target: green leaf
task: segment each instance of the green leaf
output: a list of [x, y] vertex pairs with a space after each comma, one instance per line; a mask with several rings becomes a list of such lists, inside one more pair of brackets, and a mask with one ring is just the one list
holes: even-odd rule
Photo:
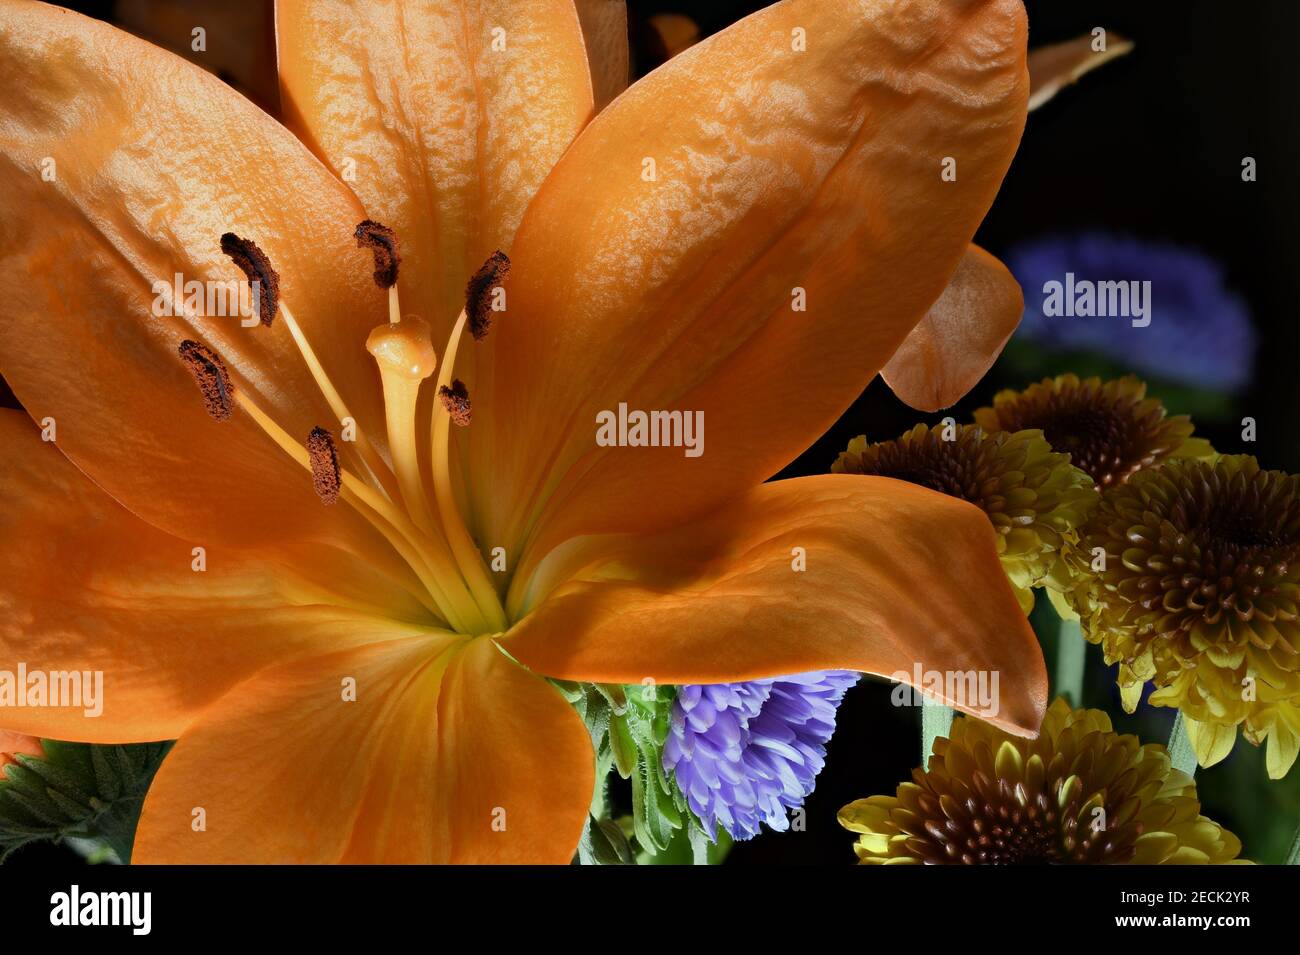
[[86, 856], [128, 861], [140, 810], [148, 786], [172, 743], [103, 746], [42, 740], [43, 756], [22, 755], [0, 775], [0, 861], [22, 846], [35, 841], [75, 841]]
[[610, 820], [599, 820], [589, 815], [579, 847], [579, 861], [585, 865], [636, 865], [632, 850], [618, 825]]

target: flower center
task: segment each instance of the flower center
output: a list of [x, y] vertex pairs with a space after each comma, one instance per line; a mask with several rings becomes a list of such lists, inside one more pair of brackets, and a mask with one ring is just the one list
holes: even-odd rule
[[981, 503], [981, 483], [991, 476], [987, 458], [992, 457], [978, 442], [979, 434], [963, 428], [952, 441], [944, 440], [940, 430], [931, 430], [921, 435], [915, 428], [909, 435], [912, 440], [891, 442], [877, 445], [871, 462], [863, 461], [861, 473], [901, 480], [977, 504]]
[[1134, 841], [1142, 828], [1135, 823], [1111, 831], [1085, 823], [1098, 797], [1083, 801], [1084, 788], [1078, 777], [1070, 777], [1053, 786], [1049, 784], [1035, 790], [1022, 781], [1013, 785], [1006, 779], [991, 780], [981, 772], [975, 772], [967, 798], [961, 803], [946, 795], [942, 800], [927, 792], [917, 802], [923, 814], [905, 828], [913, 837], [912, 847], [923, 859], [937, 863], [977, 865], [1018, 865], [1123, 863], [1133, 857]]
[[1131, 451], [1132, 434], [1123, 419], [1097, 408], [1078, 408], [1043, 420], [1041, 424], [1045, 439], [1056, 450], [1069, 453], [1074, 464], [1090, 474], [1104, 473], [1109, 466], [1124, 463]]
[[[348, 439], [339, 446], [330, 430], [317, 426], [302, 444], [295, 440], [236, 383], [220, 356], [199, 342], [181, 342], [179, 355], [196, 381], [209, 414], [217, 421], [228, 420], [237, 405], [287, 454], [311, 474], [313, 486], [325, 506], [342, 500], [381, 532], [416, 575], [427, 592], [416, 596], [441, 623], [464, 634], [501, 633], [508, 625], [500, 596], [456, 503], [450, 459], [452, 426], [469, 426], [472, 406], [466, 385], [454, 375], [457, 356], [467, 326], [476, 341], [485, 336], [491, 323], [490, 298], [510, 267], [505, 253], [496, 252], [468, 282], [466, 303], [446, 343], [441, 364], [432, 345], [429, 325], [419, 317], [402, 315], [396, 284], [401, 259], [396, 235], [385, 226], [367, 219], [354, 231], [358, 246], [373, 252], [375, 284], [389, 293], [389, 323], [373, 330], [365, 344], [376, 361], [383, 388], [386, 430], [391, 463], [378, 452], [333, 384], [280, 291], [279, 277], [265, 254], [252, 242], [228, 232], [221, 237], [221, 248], [259, 289], [260, 321], [269, 328], [279, 315], [330, 409], [340, 422], [349, 422]], [[421, 385], [436, 372], [436, 396], [422, 417], [419, 400]], [[422, 453], [420, 435], [430, 436]]]
[[1146, 398], [1145, 385], [1131, 377], [1104, 382], [1096, 378], [1081, 380], [1071, 374], [1032, 385], [1021, 394], [1005, 393], [995, 398], [994, 408], [977, 410], [975, 419], [989, 430], [1040, 430], [1053, 450], [1070, 454], [1072, 464], [1092, 477], [1099, 491], [1124, 482], [1137, 472], [1171, 456], [1187, 443], [1193, 430], [1186, 418], [1168, 418], [1159, 400]]
[[1207, 556], [1231, 557], [1237, 562], [1250, 559], [1263, 563], [1277, 562], [1290, 563], [1300, 556], [1300, 501], [1295, 498], [1295, 481], [1278, 472], [1253, 471], [1230, 474], [1221, 467], [1188, 465], [1166, 471], [1166, 489], [1174, 491], [1166, 516], [1174, 529], [1192, 539]]

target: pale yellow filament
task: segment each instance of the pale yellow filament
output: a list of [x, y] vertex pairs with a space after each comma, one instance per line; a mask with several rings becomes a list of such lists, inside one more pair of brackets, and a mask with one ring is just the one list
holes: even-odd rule
[[[505, 630], [508, 625], [502, 605], [482, 557], [467, 529], [456, 505], [450, 471], [449, 454], [450, 414], [439, 399], [433, 409], [431, 448], [434, 494], [444, 530], [456, 561], [479, 608], [497, 630]], [[451, 334], [438, 375], [437, 388], [439, 395], [444, 387], [449, 387], [452, 381], [458, 347], [467, 323], [467, 312], [462, 310]]]
[[389, 320], [391, 324], [399, 324], [401, 320], [401, 311], [398, 291], [396, 283], [388, 288]]
[[[289, 331], [317, 385], [340, 424], [350, 419], [356, 424], [357, 420], [351, 413], [318, 359], [285, 300], [281, 298], [279, 302], [279, 314]], [[357, 422], [356, 429], [356, 443], [359, 453], [358, 457], [374, 486], [391, 498], [394, 489], [391, 485], [392, 474]]]
[[[455, 566], [446, 556], [428, 546], [429, 542], [405, 516], [370, 486], [356, 478], [344, 469], [340, 469], [343, 498], [379, 530], [409, 565], [429, 591], [444, 619], [461, 632], [476, 632], [467, 626], [478, 622], [480, 615], [470, 593], [466, 591]], [[303, 444], [296, 441], [240, 389], [234, 393], [240, 406], [282, 450], [309, 472], [311, 468], [310, 456]], [[443, 590], [442, 581], [462, 586], [453, 590]]]

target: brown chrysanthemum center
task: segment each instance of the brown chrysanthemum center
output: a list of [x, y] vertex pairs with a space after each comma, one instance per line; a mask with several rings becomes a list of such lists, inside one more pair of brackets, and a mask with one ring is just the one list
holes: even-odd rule
[[1049, 707], [1036, 740], [1013, 736], [989, 723], [963, 716], [954, 721], [949, 738], [938, 737], [927, 767], [913, 770], [912, 780], [897, 787], [896, 793], [859, 799], [839, 811], [840, 824], [861, 835], [854, 849], [862, 863], [963, 864], [967, 865], [1220, 863], [1235, 859], [1242, 847], [1236, 837], [1200, 814], [1193, 778], [1172, 768], [1165, 747], [1115, 733], [1108, 715], [1098, 710], [1073, 710], [1060, 698]]
[[1054, 450], [1070, 454], [1072, 463], [1093, 477], [1099, 489], [1123, 482], [1136, 472], [1175, 455], [1195, 456], [1209, 451], [1208, 445], [1190, 437], [1193, 429], [1187, 417], [1168, 417], [1161, 402], [1146, 397], [1145, 385], [1132, 376], [1104, 383], [1098, 377], [1082, 380], [1071, 374], [1053, 379], [1047, 379], [1019, 393], [1008, 391], [996, 395], [993, 407], [978, 410], [975, 416], [977, 422], [989, 431], [1039, 429]]
[[1107, 864], [1128, 863], [1132, 858], [1142, 824], [1136, 823], [1109, 831], [1101, 821], [1122, 806], [1106, 805], [1098, 793], [1093, 796], [1100, 811], [1091, 823], [1080, 824], [1080, 818], [1088, 819], [1083, 784], [1079, 777], [1014, 782], [1005, 778], [994, 780], [977, 770], [969, 781], [969, 796], [959, 804], [950, 794], [922, 793], [915, 799], [919, 817], [901, 828], [911, 836], [907, 845], [922, 861], [938, 864], [994, 865]]
[[996, 443], [983, 441], [981, 431], [973, 428], [954, 428], [949, 440], [942, 428], [930, 429], [922, 425], [898, 440], [863, 446], [860, 451], [852, 448], [840, 457], [833, 471], [893, 478], [915, 484], [974, 503], [981, 503], [982, 488], [989, 478], [997, 473], [996, 460], [998, 449]]
[[[1296, 596], [1300, 593], [1300, 477], [1260, 469], [1249, 456], [1227, 456], [1214, 463], [1174, 459], [1105, 494], [1100, 507], [1082, 531], [1080, 556], [1091, 566], [1090, 555], [1105, 553], [1105, 566], [1091, 591], [1097, 635], [1115, 630], [1113, 641], [1127, 635], [1133, 642], [1111, 655], [1137, 655], [1155, 642], [1158, 669], [1176, 670], [1199, 662], [1201, 653], [1213, 647], [1218, 661], [1239, 666], [1244, 648], [1254, 640], [1272, 644], [1280, 626], [1294, 638], [1297, 630]], [[1260, 635], [1248, 626], [1229, 625], [1229, 617], [1243, 625], [1261, 620]]]

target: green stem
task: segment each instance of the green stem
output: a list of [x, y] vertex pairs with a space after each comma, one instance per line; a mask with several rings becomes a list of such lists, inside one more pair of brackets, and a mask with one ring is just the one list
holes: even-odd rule
[[613, 762], [612, 756], [607, 756], [598, 760], [596, 770], [596, 779], [592, 799], [589, 810], [591, 815], [598, 820], [607, 818], [609, 814], [608, 801], [609, 778]]
[[1285, 861], [1286, 865], [1300, 865], [1300, 828], [1298, 828], [1295, 836]]
[[921, 760], [924, 768], [933, 750], [935, 738], [949, 735], [954, 716], [953, 708], [923, 698], [921, 716], [922, 742]]
[[1185, 730], [1183, 713], [1178, 711], [1169, 739], [1168, 750], [1173, 768], [1181, 770], [1191, 776], [1195, 776], [1198, 766], [1196, 754]]
[[1058, 624], [1056, 661], [1055, 665], [1056, 693], [1067, 697], [1072, 706], [1079, 707], [1083, 704], [1082, 696], [1086, 659], [1087, 643], [1082, 634], [1079, 619], [1061, 619]]
[[703, 832], [695, 826], [688, 824], [689, 837], [692, 853], [692, 865], [710, 865], [708, 856], [709, 844], [707, 838]]

